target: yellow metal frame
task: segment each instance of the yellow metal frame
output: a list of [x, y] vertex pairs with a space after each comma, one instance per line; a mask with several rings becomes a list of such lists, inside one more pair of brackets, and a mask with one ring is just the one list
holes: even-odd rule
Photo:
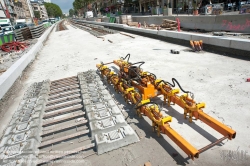
[[[165, 134], [173, 141], [189, 156], [193, 159], [199, 157], [199, 153], [203, 152], [206, 149], [228, 138], [230, 140], [236, 137], [236, 132], [227, 126], [223, 124], [215, 119], [204, 113], [202, 109], [205, 108], [205, 103], [197, 103], [191, 98], [186, 94], [179, 96], [178, 95], [180, 91], [179, 89], [174, 89], [162, 80], [153, 80], [147, 77], [147, 72], [140, 71], [140, 75], [146, 78], [139, 82], [132, 80], [130, 84], [134, 87], [126, 87], [121, 80], [118, 75], [111, 71], [108, 67], [103, 64], [97, 64], [96, 66], [100, 71], [103, 76], [107, 77], [109, 83], [113, 84], [116, 91], [122, 93], [124, 97], [126, 102], [130, 101], [133, 105], [137, 103], [140, 108], [135, 111], [141, 118], [142, 114], [148, 116], [152, 122], [153, 130], [157, 129], [158, 137], [160, 134], [160, 132]], [[199, 150], [195, 148], [176, 132], [172, 129], [168, 123], [172, 121], [172, 117], [163, 117], [159, 111], [159, 108], [156, 106], [141, 106], [145, 104], [150, 104], [150, 99], [155, 97], [159, 95], [164, 95], [164, 104], [168, 103], [168, 107], [172, 103], [176, 104], [183, 108], [184, 112], [184, 116], [185, 120], [189, 115], [189, 122], [192, 122], [193, 116], [195, 119], [199, 119], [215, 130], [223, 135], [224, 137], [209, 145]], [[114, 60], [113, 63], [119, 66], [121, 72], [128, 74], [129, 68], [132, 64], [122, 59]], [[140, 102], [134, 97], [136, 92], [134, 88], [137, 88], [141, 94], [142, 98]], [[107, 63], [109, 64], [113, 62]]]

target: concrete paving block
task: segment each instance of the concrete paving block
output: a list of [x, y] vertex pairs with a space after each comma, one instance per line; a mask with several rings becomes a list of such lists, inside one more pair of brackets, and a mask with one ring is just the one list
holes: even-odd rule
[[43, 122], [39, 119], [34, 119], [36, 120], [33, 120], [29, 122], [19, 123], [15, 125], [9, 133], [15, 133], [24, 132], [34, 128], [39, 131], [41, 131], [42, 127], [41, 128], [42, 124], [41, 122]]
[[0, 154], [0, 158], [5, 159], [6, 159], [18, 156], [22, 154], [23, 155], [27, 155], [32, 154], [37, 155], [39, 152], [38, 148], [40, 143], [38, 143], [35, 139], [31, 139], [21, 143], [17, 143], [13, 145], [8, 146], [4, 146], [4, 149], [2, 154]]
[[135, 143], [139, 141], [139, 139], [137, 135], [133, 129], [128, 125], [124, 126], [123, 126], [116, 130], [111, 131], [106, 133], [96, 134], [95, 137], [96, 146], [98, 155], [108, 152], [112, 150], [117, 149], [121, 147], [126, 146], [130, 144]]
[[178, 31], [174, 32], [177, 34], [176, 37], [177, 38], [183, 40], [189, 40], [187, 41], [191, 40], [192, 36], [191, 38], [192, 34], [191, 33], [185, 32], [176, 32]]
[[209, 40], [209, 44], [223, 47], [228, 47], [226, 48], [230, 47], [231, 43], [231, 39], [226, 37], [222, 37], [212, 36], [214, 37], [210, 37]]
[[127, 125], [126, 121], [125, 121], [123, 116], [121, 115], [116, 115], [100, 120], [92, 121], [89, 123], [91, 134], [92, 139], [94, 139], [94, 137], [97, 133], [98, 134], [105, 132], [108, 132], [114, 130], [116, 130], [123, 126]]
[[3, 166], [36, 166], [37, 164], [37, 160], [38, 160], [36, 156], [34, 154], [24, 155], [20, 154], [22, 155], [20, 155], [6, 159], [2, 160], [0, 160], [0, 165]]
[[231, 43], [230, 48], [238, 49], [241, 50], [250, 51], [250, 40], [248, 39], [233, 39], [235, 40], [231, 40]]
[[33, 139], [37, 141], [38, 143], [41, 142], [42, 138], [40, 137], [40, 133], [41, 127], [40, 129], [36, 128], [30, 128], [32, 129], [25, 130], [18, 132], [14, 132], [11, 134], [5, 137], [9, 138], [8, 139], [6, 143], [5, 141], [5, 146], [11, 146], [11, 145], [19, 143], [29, 141], [27, 140]]
[[100, 97], [86, 98], [85, 99], [83, 95], [83, 102], [85, 106], [92, 104], [94, 104], [100, 102], [108, 101], [109, 100], [113, 98], [109, 95], [101, 95]]
[[[103, 100], [100, 102], [91, 103], [91, 104], [85, 106], [85, 110], [87, 113], [92, 112], [97, 110], [108, 109], [112, 109], [112, 111], [115, 115], [118, 111], [116, 110], [119, 109], [118, 107], [112, 99], [110, 99], [106, 101]], [[120, 111], [119, 112], [120, 114]]]
[[90, 121], [103, 119], [114, 115], [121, 115], [121, 110], [117, 107], [119, 106], [110, 107], [112, 108], [108, 107], [102, 103], [99, 103], [95, 105], [86, 106], [86, 109], [85, 109], [87, 116], [88, 120]]

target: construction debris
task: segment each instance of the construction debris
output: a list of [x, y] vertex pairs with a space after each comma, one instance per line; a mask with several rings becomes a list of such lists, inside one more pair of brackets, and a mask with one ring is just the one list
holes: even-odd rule
[[179, 54], [181, 52], [171, 49], [171, 53], [174, 54]]
[[97, 36], [97, 38], [99, 38], [103, 39], [104, 42], [105, 40], [105, 38], [100, 36]]
[[128, 34], [122, 33], [120, 31], [120, 34], [133, 38], [135, 38], [135, 37]]
[[177, 28], [177, 21], [167, 19], [163, 19], [163, 21], [161, 25], [161, 28], [164, 28], [166, 30], [176, 30]]
[[24, 42], [9, 42], [11, 43], [6, 43], [1, 46], [1, 49], [6, 52], [16, 51], [23, 50], [28, 47], [28, 44]]
[[127, 25], [130, 26], [136, 26], [137, 27], [138, 26], [138, 22], [128, 22]]

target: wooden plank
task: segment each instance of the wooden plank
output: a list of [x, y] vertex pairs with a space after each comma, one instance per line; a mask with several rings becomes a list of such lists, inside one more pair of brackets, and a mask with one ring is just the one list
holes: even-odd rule
[[80, 82], [73, 82], [75, 83], [69, 82], [71, 83], [66, 83], [55, 85], [50, 86], [50, 90], [52, 90], [64, 87], [68, 87], [73, 86], [78, 84]]
[[62, 103], [56, 104], [46, 107], [45, 112], [54, 111], [52, 110], [58, 109], [62, 107], [70, 106], [79, 104], [83, 101], [80, 99], [75, 99], [77, 100], [67, 101]]
[[66, 113], [75, 111], [79, 110], [83, 108], [83, 105], [79, 104], [80, 105], [77, 105], [69, 107], [54, 111], [49, 113], [45, 113], [43, 119], [45, 119], [56, 116], [59, 116]]
[[71, 95], [69, 94], [73, 94], [77, 92], [80, 92], [80, 89], [76, 89], [68, 92], [63, 92], [53, 95], [49, 96], [48, 100], [50, 101], [55, 100], [54, 98], [56, 98], [57, 101], [58, 98], [62, 98]]
[[77, 122], [67, 125], [60, 127], [55, 127], [51, 129], [47, 130], [44, 130], [41, 136], [44, 136], [49, 134], [53, 134], [53, 133], [61, 131], [67, 129], [78, 126], [85, 124], [89, 121], [85, 120], [82, 120], [78, 122]]
[[63, 80], [65, 81], [56, 82], [52, 84], [51, 85], [52, 89], [54, 86], [65, 86], [71, 84], [78, 84], [79, 83], [78, 80]]
[[95, 147], [95, 145], [96, 144], [92, 143], [91, 144], [83, 146], [70, 150], [71, 151], [68, 151], [72, 153], [65, 153], [57, 154], [51, 158], [46, 158], [45, 160], [41, 160], [40, 158], [39, 163], [36, 164], [38, 165], [50, 162], [50, 161], [62, 158], [67, 156], [70, 155], [81, 152], [82, 151]]
[[51, 84], [55, 83], [56, 82], [66, 80], [77, 79], [77, 76], [71, 76], [73, 77], [69, 77], [65, 78], [52, 81], [51, 80]]
[[62, 102], [75, 98], [77, 98], [81, 96], [80, 94], [75, 94], [75, 95], [63, 97], [62, 98], [49, 101], [48, 101], [46, 105], [49, 106], [47, 105], [51, 105], [55, 103]]
[[89, 133], [89, 130], [85, 130], [83, 131], [82, 131], [69, 135], [58, 138], [51, 140], [45, 141], [41, 143], [40, 147], [44, 147], [45, 146], [54, 144], [62, 141], [76, 137]]
[[56, 93], [61, 92], [71, 91], [75, 89], [79, 88], [79, 85], [75, 85], [75, 86], [68, 87], [59, 89], [58, 90], [50, 91], [49, 95], [52, 95]]
[[60, 118], [53, 120], [44, 121], [43, 125], [41, 126], [43, 127], [51, 125], [62, 122], [73, 119], [77, 117], [84, 116], [85, 114], [85, 112], [82, 112], [78, 113], [73, 113], [73, 115], [69, 115], [65, 117]]

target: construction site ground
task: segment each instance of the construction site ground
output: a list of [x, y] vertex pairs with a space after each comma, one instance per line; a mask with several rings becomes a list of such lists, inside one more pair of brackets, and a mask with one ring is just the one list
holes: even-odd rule
[[[123, 114], [129, 125], [135, 130], [141, 141], [101, 155], [96, 155], [94, 149], [83, 152], [72, 158], [83, 161], [80, 163], [75, 162], [66, 163], [67, 158], [62, 159], [60, 163], [53, 163], [53, 165], [63, 165], [120, 166], [140, 166], [149, 161], [153, 166], [180, 165], [222, 165], [249, 165], [250, 161], [250, 141], [249, 137], [250, 133], [250, 83], [245, 80], [250, 77], [249, 61], [233, 58], [218, 54], [203, 52], [198, 53], [192, 52], [190, 48], [172, 44], [136, 35], [132, 38], [119, 34], [109, 34], [104, 36], [105, 40], [96, 37], [80, 29], [67, 25], [68, 30], [60, 31], [52, 31], [44, 47], [37, 56], [35, 60], [23, 73], [12, 88], [0, 102], [0, 137], [5, 129], [23, 96], [26, 89], [34, 82], [38, 82], [48, 79], [52, 81], [68, 77], [76, 76], [78, 72], [82, 72], [91, 69], [96, 70], [96, 64], [101, 62], [109, 62], [124, 56], [129, 53], [131, 54], [130, 62], [146, 61], [142, 67], [144, 71], [150, 71], [160, 78], [170, 82], [172, 78], [176, 78], [185, 90], [188, 90], [194, 93], [196, 102], [206, 102], [206, 107], [204, 111], [211, 116], [229, 126], [237, 132], [236, 138], [232, 141], [226, 140], [221, 143], [202, 153], [198, 159], [192, 160], [174, 143], [165, 135], [159, 137], [152, 131], [151, 122], [148, 118], [144, 117], [142, 119], [138, 118], [134, 111], [132, 106], [127, 105], [121, 95], [116, 93], [111, 87], [109, 88], [114, 98], [123, 109]], [[194, 121], [190, 123], [182, 117], [184, 112], [180, 107], [173, 105], [169, 107], [166, 105], [162, 105], [162, 98], [156, 98], [153, 100], [160, 104], [165, 114], [173, 117], [173, 121], [170, 123], [171, 127], [181, 135], [196, 148], [199, 149], [222, 137], [221, 135], [200, 121]], [[56, 146], [63, 151], [69, 147], [77, 148], [81, 144], [77, 138], [69, 143], [61, 143]], [[171, 49], [179, 50], [181, 54], [170, 54]], [[118, 70], [117, 66], [111, 65], [112, 69], [117, 72]], [[80, 139], [89, 139], [86, 135]], [[71, 135], [74, 131], [69, 130]], [[107, 40], [112, 40], [112, 44]], [[69, 125], [69, 121], [64, 125]]]

